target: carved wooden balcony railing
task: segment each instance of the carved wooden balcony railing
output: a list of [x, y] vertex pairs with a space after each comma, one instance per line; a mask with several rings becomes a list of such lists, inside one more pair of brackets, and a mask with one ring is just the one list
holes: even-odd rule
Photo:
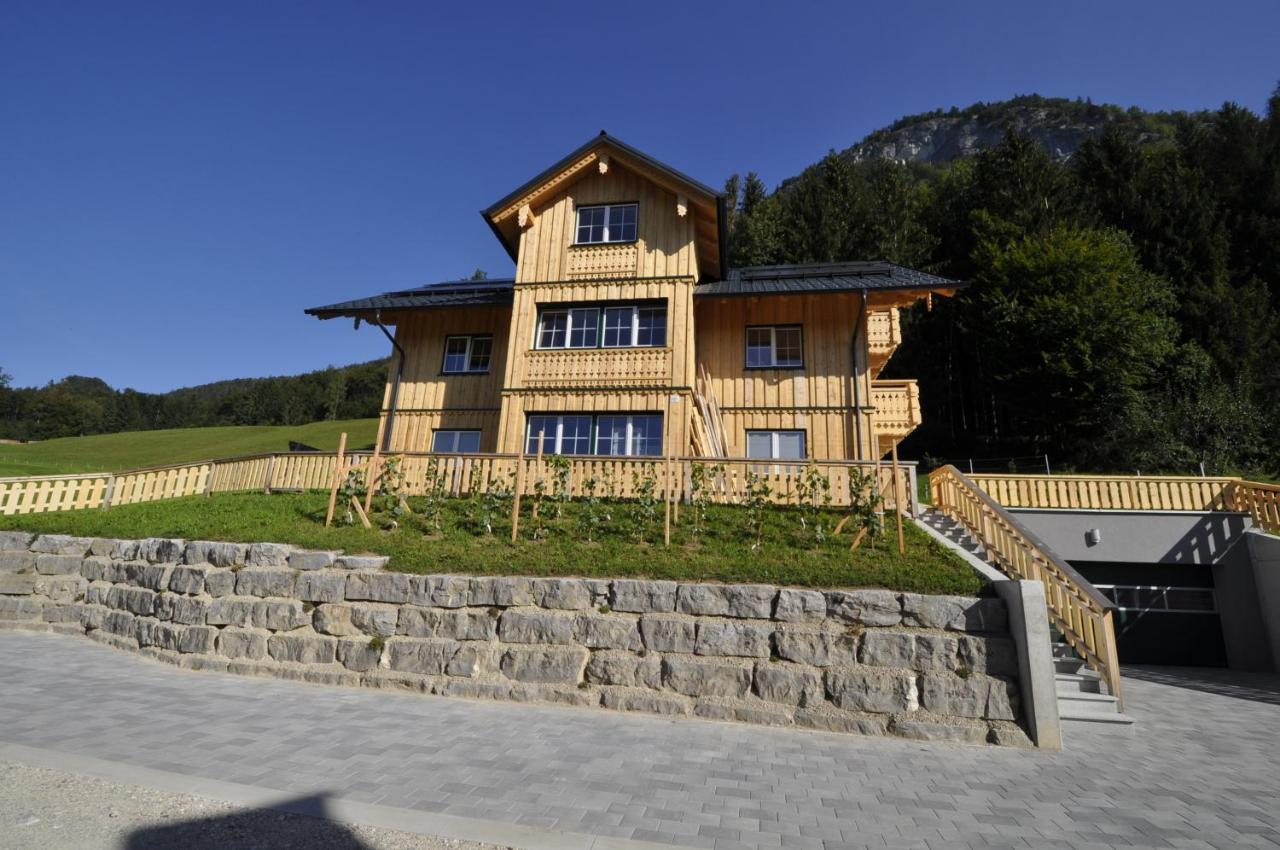
[[888, 451], [894, 442], [899, 441], [920, 425], [922, 421], [917, 381], [912, 380], [872, 381], [871, 403], [874, 408], [873, 420], [881, 451]]
[[895, 309], [871, 311], [868, 315], [868, 340], [869, 362], [872, 378], [878, 376], [889, 359], [901, 343], [901, 330], [899, 310]]
[[672, 352], [670, 348], [616, 348], [533, 350], [524, 353], [522, 385], [529, 388], [552, 387], [586, 387], [647, 386], [662, 385], [670, 383]]

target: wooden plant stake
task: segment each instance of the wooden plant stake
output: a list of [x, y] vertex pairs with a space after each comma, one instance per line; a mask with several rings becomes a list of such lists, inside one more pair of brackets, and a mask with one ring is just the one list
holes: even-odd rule
[[664, 518], [664, 546], [670, 547], [671, 527], [671, 468], [670, 459], [668, 455], [664, 460], [664, 469], [665, 473], [664, 490], [665, 513]]
[[863, 525], [855, 536], [851, 544], [850, 549], [851, 553], [859, 547], [868, 533], [868, 527]]
[[897, 533], [898, 550], [900, 555], [905, 555], [905, 548], [903, 522], [903, 514], [900, 470], [897, 447], [898, 444], [896, 440], [892, 446], [892, 458], [893, 480]]
[[852, 513], [842, 518], [835, 527], [832, 533], [833, 536], [838, 536], [852, 518]]
[[347, 438], [347, 433], [342, 431], [336, 456], [331, 490], [325, 522], [326, 527], [331, 526], [335, 510], [337, 494], [343, 472], [345, 447]]
[[372, 496], [380, 478], [380, 468], [379, 464], [381, 443], [375, 443], [373, 455], [369, 462], [368, 473], [366, 477], [366, 493], [364, 501], [364, 509], [366, 513], [370, 510], [371, 504]]
[[[535, 472], [536, 477], [535, 482], [543, 480], [544, 471], [543, 468], [543, 461], [545, 434], [545, 429], [540, 430], [536, 455]], [[537, 519], [539, 515], [539, 502], [535, 499], [532, 508], [532, 518]]]
[[515, 543], [518, 538], [519, 517], [521, 497], [524, 482], [525, 452], [525, 447], [522, 443], [520, 452], [518, 456], [512, 514], [511, 542]]
[[364, 528], [371, 528], [371, 524], [364, 509], [359, 500], [355, 495], [351, 495], [351, 501], [352, 505]]

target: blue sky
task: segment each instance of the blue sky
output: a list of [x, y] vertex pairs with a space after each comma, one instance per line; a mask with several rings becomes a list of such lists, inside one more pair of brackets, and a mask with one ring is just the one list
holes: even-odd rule
[[477, 212], [602, 128], [714, 186], [734, 171], [758, 170], [771, 187], [834, 148], [843, 148], [904, 114], [1033, 92], [1156, 109], [1215, 108], [1230, 99], [1259, 111], [1280, 77], [1276, 51], [1280, 6], [1277, 2], [874, 3], [517, 3], [157, 2], [148, 4], [6, 0], [0, 7], [0, 366], [24, 386], [75, 374], [99, 375], [114, 386], [158, 391], [225, 378], [293, 373], [383, 356], [389, 348], [377, 330], [304, 317], [302, 308], [468, 274], [477, 266], [502, 276], [512, 265]]

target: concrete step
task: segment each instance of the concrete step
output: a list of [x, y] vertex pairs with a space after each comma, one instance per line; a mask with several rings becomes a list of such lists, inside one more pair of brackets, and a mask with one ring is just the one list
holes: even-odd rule
[[1074, 715], [1109, 714], [1118, 714], [1118, 701], [1113, 697], [1106, 694], [1077, 691], [1065, 693], [1058, 691], [1058, 700], [1060, 712], [1065, 710]]
[[1056, 692], [1060, 695], [1082, 693], [1097, 694], [1102, 694], [1102, 683], [1096, 676], [1077, 673], [1064, 674], [1059, 672], [1055, 677]]
[[1111, 735], [1130, 737], [1134, 735], [1135, 723], [1133, 718], [1122, 713], [1102, 714], [1074, 714], [1069, 712], [1065, 713], [1060, 709], [1060, 719], [1064, 733], [1069, 737], [1073, 730], [1102, 732]]

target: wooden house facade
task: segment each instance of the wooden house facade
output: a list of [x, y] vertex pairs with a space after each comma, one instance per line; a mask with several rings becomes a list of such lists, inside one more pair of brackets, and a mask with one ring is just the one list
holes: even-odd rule
[[575, 455], [661, 455], [869, 460], [880, 457], [921, 422], [915, 382], [877, 379], [900, 340], [899, 310], [922, 298], [951, 294], [959, 283], [881, 261], [727, 269], [725, 258], [725, 198], [720, 194], [603, 132], [481, 213], [515, 263], [510, 278], [446, 282], [307, 310], [319, 318], [351, 317], [377, 325], [393, 339], [393, 354], [378, 436], [385, 450], [454, 453], [517, 453], [524, 450]]

